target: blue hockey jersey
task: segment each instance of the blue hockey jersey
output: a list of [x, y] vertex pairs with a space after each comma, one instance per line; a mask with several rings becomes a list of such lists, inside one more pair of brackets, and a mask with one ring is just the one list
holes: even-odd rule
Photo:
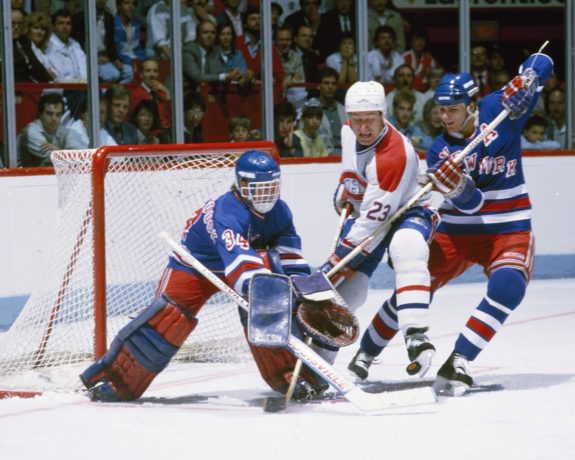
[[[505, 118], [494, 131], [465, 158], [463, 164], [464, 168], [473, 179], [478, 189], [483, 193], [484, 201], [480, 209], [465, 213], [445, 200], [441, 208], [442, 219], [437, 231], [458, 234], [497, 234], [531, 230], [531, 206], [523, 171], [521, 157], [521, 135], [523, 127], [534, 107], [543, 85], [553, 71], [553, 62], [550, 57], [544, 54], [534, 54], [525, 61], [520, 69], [533, 68], [539, 79], [537, 92], [528, 109], [522, 116], [516, 119]], [[478, 133], [478, 129], [483, 129], [503, 111], [502, 101], [503, 91], [499, 89], [480, 100], [479, 105], [478, 125], [473, 135], [466, 139], [460, 139], [446, 134], [436, 137], [426, 155], [427, 166], [431, 166], [439, 161], [464, 149]]]
[[[214, 273], [226, 276], [229, 285], [241, 294], [244, 283], [257, 273], [270, 273], [257, 251], [273, 249], [278, 252], [282, 268], [285, 274], [310, 274], [310, 269], [301, 252], [301, 241], [293, 224], [292, 214], [286, 203], [280, 199], [269, 213], [260, 214], [247, 206], [236, 191], [232, 190], [213, 200], [209, 200], [188, 219], [180, 242], [203, 264]], [[179, 258], [176, 254], [172, 254], [167, 267], [199, 274]]]

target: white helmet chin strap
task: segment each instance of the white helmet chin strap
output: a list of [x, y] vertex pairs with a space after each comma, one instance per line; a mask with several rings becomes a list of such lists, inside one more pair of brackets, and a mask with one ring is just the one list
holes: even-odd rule
[[469, 105], [467, 105], [466, 108], [467, 116], [462, 123], [459, 128], [458, 131], [463, 131], [468, 122], [472, 120], [473, 118], [474, 124], [477, 120], [478, 110], [473, 111], [471, 110]]

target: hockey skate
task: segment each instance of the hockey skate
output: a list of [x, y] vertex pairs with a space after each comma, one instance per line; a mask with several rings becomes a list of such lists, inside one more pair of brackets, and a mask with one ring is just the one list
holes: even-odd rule
[[447, 396], [462, 396], [473, 384], [473, 380], [470, 374], [468, 360], [464, 355], [454, 351], [438, 371], [436, 380], [432, 386], [436, 394]]
[[348, 366], [348, 370], [360, 379], [364, 380], [368, 377], [369, 369], [375, 358], [375, 357], [368, 354], [360, 349], [356, 354]]
[[432, 359], [435, 353], [435, 348], [431, 343], [425, 332], [427, 332], [427, 328], [410, 328], [405, 331], [405, 341], [410, 362], [406, 368], [406, 372], [410, 375], [416, 375], [422, 378], [430, 368]]
[[118, 402], [122, 400], [118, 395], [116, 391], [108, 381], [102, 380], [90, 386], [86, 385], [89, 396], [92, 401], [111, 402]]
[[293, 400], [298, 401], [310, 400], [317, 397], [326, 391], [330, 386], [326, 383], [322, 383], [314, 384], [304, 379], [298, 379], [292, 397]]

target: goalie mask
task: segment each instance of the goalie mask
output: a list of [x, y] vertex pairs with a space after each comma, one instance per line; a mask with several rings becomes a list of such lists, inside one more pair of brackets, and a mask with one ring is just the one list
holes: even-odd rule
[[260, 213], [267, 213], [273, 208], [280, 196], [280, 169], [276, 161], [266, 152], [255, 150], [251, 150], [244, 153], [236, 162], [235, 168], [236, 180], [236, 186], [241, 196], [250, 207]]

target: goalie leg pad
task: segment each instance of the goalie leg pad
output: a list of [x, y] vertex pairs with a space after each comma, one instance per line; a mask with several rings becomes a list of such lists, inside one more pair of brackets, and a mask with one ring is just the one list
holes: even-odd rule
[[179, 306], [162, 297], [156, 300], [146, 309], [120, 331], [103, 357], [86, 369], [80, 377], [85, 386], [90, 389], [104, 382], [108, 385], [105, 395], [97, 391], [91, 393], [94, 399], [112, 400], [114, 391], [118, 400], [132, 400], [140, 397], [158, 373], [165, 368], [185, 340], [197, 325], [197, 319]]

